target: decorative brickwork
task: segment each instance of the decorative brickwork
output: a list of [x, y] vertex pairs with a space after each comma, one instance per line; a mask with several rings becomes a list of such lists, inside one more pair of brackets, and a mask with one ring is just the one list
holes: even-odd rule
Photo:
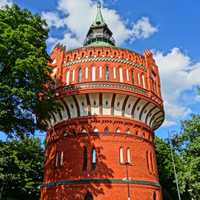
[[[41, 200], [83, 200], [87, 199], [102, 200], [128, 200], [162, 200], [161, 188], [159, 182], [154, 143], [154, 130], [158, 128], [162, 123], [164, 119], [163, 103], [160, 91], [160, 81], [158, 68], [153, 58], [152, 54], [149, 50], [145, 50], [144, 56], [126, 49], [116, 48], [112, 38], [112, 34], [103, 20], [98, 6], [98, 15], [89, 32], [84, 47], [68, 51], [61, 45], [57, 45], [53, 50], [51, 56], [52, 61], [48, 65], [53, 68], [52, 77], [57, 81], [56, 98], [61, 104], [62, 108], [52, 113], [50, 118], [45, 122], [48, 126], [46, 140], [44, 178], [44, 182], [41, 188]], [[100, 36], [95, 40], [96, 29], [102, 31]], [[105, 35], [103, 31], [107, 31]]]

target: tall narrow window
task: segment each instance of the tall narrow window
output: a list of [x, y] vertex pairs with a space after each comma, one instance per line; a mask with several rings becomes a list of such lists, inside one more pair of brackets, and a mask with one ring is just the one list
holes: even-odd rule
[[102, 66], [100, 66], [99, 69], [99, 78], [102, 78]]
[[141, 85], [140, 74], [141, 73], [137, 73], [138, 78], [137, 76], [138, 81], [138, 85]]
[[120, 129], [118, 127], [115, 131], [115, 133], [120, 133]]
[[56, 155], [56, 159], [55, 166], [58, 167], [59, 163], [59, 153], [57, 151]]
[[85, 79], [88, 79], [88, 67], [86, 67], [85, 70]]
[[107, 126], [104, 130], [105, 135], [106, 134], [109, 134], [109, 128]]
[[92, 153], [92, 168], [93, 170], [96, 169], [97, 157], [96, 150], [93, 146]]
[[63, 159], [64, 155], [62, 151], [60, 154], [60, 166], [63, 166]]
[[81, 131], [81, 133], [87, 133], [87, 130], [83, 128]]
[[113, 70], [113, 76], [115, 80], [116, 78], [116, 67], [114, 67]]
[[98, 133], [100, 131], [96, 128], [94, 128], [93, 133]]
[[66, 84], [69, 85], [69, 81], [70, 71], [67, 71], [66, 76]]
[[129, 71], [130, 70], [126, 69], [126, 78], [128, 82], [129, 80]]
[[87, 148], [84, 146], [83, 151], [83, 169], [84, 171], [87, 170], [88, 156]]
[[75, 70], [73, 70], [72, 73], [72, 81], [76, 80], [75, 79]]
[[82, 80], [82, 68], [80, 67], [78, 71], [78, 82], [81, 82]]
[[154, 162], [153, 158], [153, 154], [154, 153], [150, 152], [150, 158], [152, 171], [153, 175], [155, 170], [154, 169], [154, 164], [153, 160]]
[[84, 200], [93, 200], [93, 197], [91, 193], [89, 192], [87, 192], [87, 193]]
[[146, 87], [144, 74], [142, 74], [142, 85], [145, 89]]
[[156, 200], [157, 199], [156, 195], [156, 192], [154, 192], [153, 195], [153, 200]]
[[130, 148], [127, 148], [126, 152], [127, 156], [126, 154], [127, 158], [127, 163], [131, 163], [131, 155]]
[[123, 70], [121, 66], [119, 69], [119, 76], [120, 82], [123, 82]]
[[151, 75], [151, 79], [152, 89], [154, 92], [157, 92], [156, 77], [155, 72], [154, 74], [152, 71]]
[[132, 83], [134, 84], [135, 79], [134, 75], [134, 71], [132, 71]]
[[147, 166], [149, 173], [151, 173], [149, 163], [149, 153], [150, 152], [146, 151], [146, 156]]
[[92, 81], [95, 81], [96, 79], [96, 69], [93, 65], [92, 70]]
[[106, 75], [105, 73], [106, 77], [106, 80], [109, 80], [109, 68], [110, 67], [106, 66]]
[[124, 148], [120, 147], [119, 152], [119, 160], [122, 165], [124, 163], [123, 154], [123, 149]]

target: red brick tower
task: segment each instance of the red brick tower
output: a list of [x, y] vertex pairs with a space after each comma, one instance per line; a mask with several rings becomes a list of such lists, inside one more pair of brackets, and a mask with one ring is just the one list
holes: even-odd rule
[[51, 114], [52, 117], [47, 121], [48, 127], [46, 141], [44, 183], [41, 189], [41, 200], [107, 200], [111, 199], [116, 200], [161, 200], [162, 198], [157, 169], [154, 141], [154, 130], [158, 128], [162, 123], [164, 119], [163, 103], [160, 91], [160, 81], [158, 69], [150, 51], [145, 49], [143, 56], [137, 53], [129, 50], [116, 47], [111, 31], [105, 23], [103, 19], [99, 5], [96, 19], [90, 28], [83, 47], [68, 51], [61, 45], [57, 45], [53, 50], [51, 57], [53, 61], [49, 64], [53, 69], [53, 77], [58, 80], [58, 84], [56, 96], [58, 101], [62, 103], [62, 108], [56, 112]]

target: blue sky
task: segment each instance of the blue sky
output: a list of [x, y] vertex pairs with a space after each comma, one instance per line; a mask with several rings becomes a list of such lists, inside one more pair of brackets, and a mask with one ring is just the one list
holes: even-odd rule
[[[166, 116], [166, 120], [164, 124], [160, 129], [156, 131], [157, 135], [166, 138], [168, 130], [179, 130], [180, 126], [180, 120], [188, 119], [192, 113], [199, 113], [199, 108], [200, 98], [197, 94], [197, 87], [200, 83], [200, 58], [199, 54], [200, 34], [200, 25], [199, 27], [200, 14], [199, 10], [200, 6], [200, 0], [195, 0], [191, 1], [185, 0], [168, 0], [164, 1], [158, 0], [149, 1], [145, 0], [102, 0], [103, 9], [102, 10], [105, 20], [113, 32], [119, 46], [131, 49], [138, 52], [143, 53], [145, 48], [151, 49], [154, 53], [154, 57], [159, 67], [160, 71], [162, 87], [162, 92], [165, 103]], [[50, 29], [49, 40], [47, 41], [49, 53], [55, 42], [62, 42], [69, 48], [81, 46], [86, 33], [95, 16], [96, 10], [96, 2], [91, 0], [0, 0], [0, 7], [8, 3], [17, 3], [20, 7], [27, 8], [33, 12], [38, 13], [47, 20]]]

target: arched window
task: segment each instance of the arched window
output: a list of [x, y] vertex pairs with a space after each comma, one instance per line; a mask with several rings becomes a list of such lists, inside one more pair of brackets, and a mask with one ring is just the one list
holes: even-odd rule
[[126, 78], [128, 82], [129, 80], [129, 71], [130, 70], [126, 69]]
[[131, 163], [131, 155], [130, 148], [127, 148], [126, 153], [127, 159], [127, 163]]
[[99, 78], [102, 78], [102, 66], [100, 66], [99, 69]]
[[76, 80], [75, 79], [75, 70], [73, 70], [72, 73], [72, 81]]
[[80, 67], [78, 71], [78, 82], [81, 82], [82, 80], [82, 68]]
[[83, 128], [81, 131], [81, 133], [87, 133], [87, 130]]
[[109, 134], [109, 128], [107, 126], [104, 130], [105, 135], [106, 134]]
[[123, 154], [123, 149], [124, 148], [120, 147], [119, 152], [119, 160], [122, 165], [124, 163]]
[[93, 147], [92, 150], [92, 156], [91, 154], [92, 162], [92, 169], [94, 170], [96, 167], [97, 160], [97, 156], [95, 147]]
[[134, 77], [135, 79], [134, 75], [134, 71], [132, 71], [132, 82], [134, 85]]
[[96, 69], [94, 65], [92, 68], [92, 81], [95, 81], [96, 79]]
[[59, 153], [57, 151], [56, 155], [56, 159], [55, 166], [58, 167], [59, 163]]
[[146, 86], [144, 74], [142, 74], [142, 85], [145, 89], [146, 87]]
[[126, 134], [131, 134], [130, 129], [127, 129], [126, 132]]
[[113, 70], [113, 78], [116, 79], [116, 67], [114, 67]]
[[157, 199], [156, 195], [156, 192], [154, 192], [153, 195], [153, 200], [156, 200]]
[[87, 170], [88, 156], [87, 148], [84, 146], [83, 151], [83, 169], [84, 171]]
[[121, 66], [119, 69], [119, 81], [122, 82], [123, 82], [123, 70]]
[[94, 128], [93, 132], [96, 133], [98, 133], [100, 131], [96, 128]]
[[154, 92], [157, 92], [156, 77], [156, 76], [152, 71], [151, 75], [151, 79], [152, 89]]
[[64, 153], [62, 151], [60, 154], [60, 166], [63, 166]]
[[152, 172], [153, 174], [155, 170], [154, 169], [154, 163], [153, 154], [154, 153], [150, 152], [150, 159]]
[[86, 67], [85, 70], [85, 79], [88, 79], [88, 67]]
[[105, 76], [106, 74], [106, 80], [109, 80], [109, 68], [110, 67], [106, 66], [106, 71]]
[[120, 133], [120, 129], [118, 127], [115, 132], [116, 133]]
[[66, 74], [66, 84], [69, 85], [69, 83], [70, 71], [67, 71]]
[[138, 78], [137, 76], [138, 81], [138, 85], [141, 85], [140, 74], [140, 73], [137, 74]]
[[87, 192], [87, 193], [84, 200], [93, 200], [93, 197], [91, 193], [89, 192]]

